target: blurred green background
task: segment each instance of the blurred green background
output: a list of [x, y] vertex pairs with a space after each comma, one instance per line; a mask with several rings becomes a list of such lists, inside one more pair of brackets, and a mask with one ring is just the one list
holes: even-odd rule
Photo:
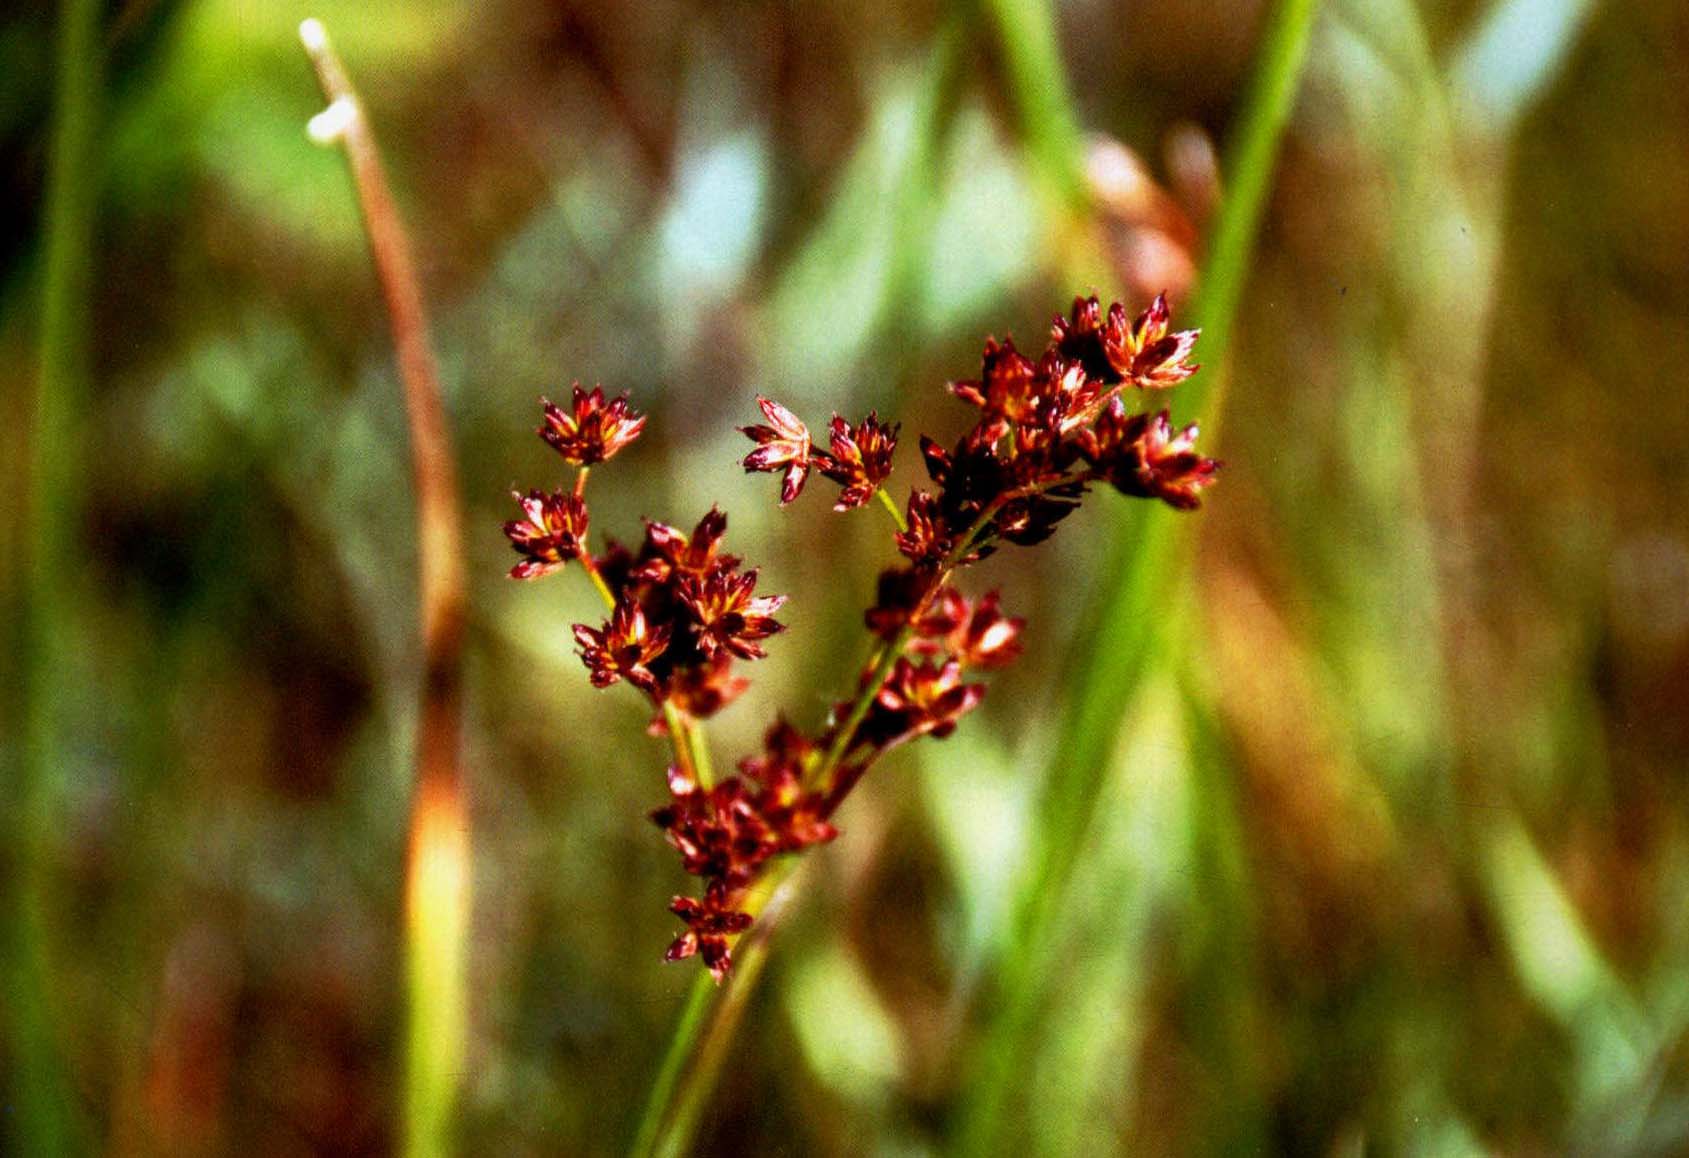
[[[8, 1119], [47, 1065], [61, 1070], [75, 1153], [385, 1153], [394, 1146], [401, 1027], [399, 906], [418, 663], [406, 433], [383, 310], [342, 159], [304, 136], [321, 100], [294, 33], [301, 16], [324, 17], [367, 101], [422, 263], [462, 466], [472, 592], [467, 743], [475, 900], [460, 1129], [463, 1154], [618, 1153], [628, 1141], [693, 970], [661, 962], [685, 880], [644, 812], [662, 801], [664, 754], [633, 697], [587, 687], [567, 627], [601, 615], [581, 577], [507, 583], [509, 488], [562, 481], [533, 431], [537, 396], [600, 380], [652, 415], [645, 438], [594, 476], [594, 531], [633, 537], [642, 514], [689, 526], [713, 500], [730, 512], [729, 543], [793, 600], [750, 694], [710, 726], [718, 764], [749, 750], [777, 708], [815, 723], [865, 654], [859, 613], [892, 549], [881, 512], [836, 516], [815, 495], [779, 512], [771, 480], [737, 470], [759, 390], [812, 420], [876, 407], [905, 423], [896, 491], [919, 481], [915, 431], [951, 441], [968, 419], [941, 383], [973, 373], [987, 332], [1033, 344], [1074, 294], [1200, 293], [1201, 232], [1229, 191], [1208, 164], [1239, 123], [1268, 7], [1220, 0], [799, 3], [126, 0], [105, 6], [84, 285], [87, 365], [49, 459], [63, 474], [54, 598], [52, 760], [28, 771], [25, 635], [32, 403], [39, 375], [57, 7], [25, 1], [0, 18], [0, 530], [7, 975], [0, 1096]], [[1110, 756], [1093, 805], [1065, 826], [1038, 804], [1074, 742], [1062, 724], [1092, 643], [1109, 635], [1123, 501], [1104, 492], [1038, 551], [1008, 550], [967, 578], [1028, 618], [1028, 652], [952, 739], [903, 749], [866, 779], [775, 947], [698, 1139], [704, 1153], [937, 1154], [970, 1135], [972, 1066], [990, 1048], [1014, 1062], [995, 1150], [1002, 1153], [1689, 1154], [1689, 378], [1689, 10], [1678, 0], [1327, 0], [1316, 21], [1227, 350], [1198, 409], [1229, 466], [1166, 565], [1183, 569], [1129, 611], [1160, 626], [1105, 735], [1082, 739]], [[1072, 853], [1021, 1028], [1000, 1028], [1030, 867]]]

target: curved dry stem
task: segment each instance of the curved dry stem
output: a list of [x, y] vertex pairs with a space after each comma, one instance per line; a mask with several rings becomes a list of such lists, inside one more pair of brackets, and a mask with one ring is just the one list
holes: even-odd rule
[[467, 604], [456, 465], [422, 294], [408, 237], [391, 193], [363, 107], [320, 21], [309, 19], [298, 30], [329, 105], [308, 127], [314, 139], [344, 148], [390, 320], [409, 425], [416, 512], [423, 675], [406, 873], [407, 1006], [404, 1153], [415, 1156], [447, 1153], [465, 1038], [465, 963], [468, 916], [469, 846], [461, 756], [462, 653]]

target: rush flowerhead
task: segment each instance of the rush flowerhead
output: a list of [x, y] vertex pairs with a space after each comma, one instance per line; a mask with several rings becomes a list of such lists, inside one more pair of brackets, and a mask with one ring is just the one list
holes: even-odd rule
[[[518, 495], [522, 517], [504, 528], [521, 559], [511, 574], [530, 579], [577, 561], [611, 608], [607, 623], [574, 626], [576, 644], [595, 687], [630, 683], [659, 708], [651, 730], [673, 742], [668, 801], [650, 815], [701, 889], [669, 906], [684, 926], [667, 949], [668, 960], [699, 959], [719, 982], [731, 971], [735, 943], [756, 921], [778, 861], [838, 836], [833, 817], [859, 780], [881, 756], [905, 742], [948, 736], [985, 695], [976, 674], [1010, 663], [1020, 653], [1025, 621], [1004, 611], [997, 591], [973, 599], [958, 582], [960, 571], [1008, 546], [1032, 546], [1051, 536], [1097, 484], [1184, 510], [1196, 508], [1220, 465], [1196, 452], [1197, 427], [1174, 428], [1168, 411], [1139, 412], [1140, 390], [1174, 387], [1192, 374], [1196, 330], [1174, 331], [1163, 295], [1134, 317], [1093, 297], [1076, 299], [1069, 317], [1057, 317], [1043, 350], [1021, 352], [1010, 339], [986, 341], [977, 378], [950, 383], [949, 392], [975, 409], [972, 425], [943, 441], [920, 435], [920, 456], [930, 481], [897, 504], [886, 491], [900, 429], [871, 412], [854, 425], [835, 412], [822, 449], [795, 413], [766, 396], [757, 400], [766, 423], [740, 428], [757, 445], [741, 462], [747, 471], [781, 474], [780, 503], [792, 502], [815, 472], [841, 487], [835, 510], [850, 511], [881, 497], [895, 522], [892, 563], [883, 570], [864, 620], [872, 637], [870, 658], [846, 681], [851, 693], [810, 729], [781, 716], [733, 775], [713, 779], [700, 728], [745, 691], [744, 664], [765, 657], [764, 643], [785, 628], [775, 617], [786, 597], [756, 594], [761, 573], [724, 549], [727, 516], [713, 506], [690, 531], [649, 519], [636, 549], [610, 543], [597, 555], [588, 547], [583, 469], [572, 492]], [[579, 467], [604, 461], [637, 436], [645, 420], [626, 404], [576, 387], [567, 410], [546, 402], [542, 437]]]
[[702, 577], [687, 577], [680, 586], [680, 596], [697, 621], [697, 646], [707, 656], [714, 656], [720, 649], [744, 659], [761, 659], [766, 653], [756, 642], [784, 629], [784, 625], [774, 620], [773, 615], [787, 601], [785, 596], [753, 597], [758, 575], [756, 568], [736, 575], [721, 571]]
[[575, 466], [588, 466], [608, 460], [640, 435], [647, 419], [632, 409], [625, 394], [608, 402], [602, 390], [597, 386], [588, 394], [576, 382], [572, 387], [571, 403], [567, 411], [549, 400], [543, 400], [544, 421], [537, 433], [567, 461]]
[[755, 921], [750, 913], [729, 907], [715, 894], [707, 892], [703, 900], [682, 896], [674, 897], [669, 909], [687, 924], [687, 930], [672, 942], [665, 954], [665, 959], [672, 962], [698, 956], [718, 983], [724, 980], [733, 963], [729, 936], [742, 933]]
[[1081, 441], [1081, 452], [1106, 480], [1127, 496], [1159, 499], [1180, 510], [1191, 510], [1200, 506], [1200, 492], [1213, 483], [1222, 463], [1194, 452], [1199, 427], [1193, 423], [1175, 432], [1168, 412], [1129, 415], [1117, 399]]
[[503, 531], [523, 559], [508, 572], [513, 579], [534, 579], [560, 568], [569, 560], [577, 557], [585, 540], [588, 523], [588, 511], [578, 496], [532, 490], [525, 496], [514, 493], [524, 517], [504, 523]]
[[913, 663], [907, 659], [899, 659], [890, 677], [878, 691], [867, 725], [868, 731], [879, 739], [879, 746], [884, 747], [927, 734], [942, 738], [953, 732], [960, 718], [975, 707], [984, 696], [984, 685], [963, 683], [961, 662], [955, 658], [943, 663]]
[[962, 666], [984, 668], [1002, 667], [1016, 659], [1022, 650], [1019, 638], [1025, 622], [1022, 618], [1006, 616], [1001, 612], [999, 592], [993, 590], [973, 604], [953, 588], [946, 588], [930, 605], [930, 609], [923, 618], [914, 621], [915, 638], [908, 647], [912, 653], [929, 656], [953, 656]]
[[741, 561], [738, 557], [719, 553], [719, 547], [727, 526], [727, 516], [714, 506], [702, 517], [690, 536], [664, 523], [647, 521], [644, 557], [636, 569], [637, 578], [652, 582], [662, 583], [681, 578], [702, 579], [718, 573], [735, 569]]
[[658, 682], [649, 665], [667, 650], [671, 632], [667, 626], [653, 627], [648, 624], [644, 611], [638, 603], [625, 599], [617, 603], [610, 620], [597, 630], [577, 623], [574, 628], [574, 635], [594, 687], [608, 687], [623, 679], [646, 692], [656, 695]]
[[897, 438], [898, 424], [883, 424], [872, 410], [855, 428], [837, 414], [832, 417], [829, 427], [830, 453], [817, 453], [813, 458], [821, 474], [843, 487], [834, 509], [841, 512], [866, 505], [890, 475]]
[[1115, 302], [1103, 319], [1098, 298], [1076, 299], [1070, 318], [1056, 317], [1052, 327], [1052, 342], [1062, 356], [1077, 360], [1090, 376], [1104, 381], [1125, 382], [1144, 389], [1165, 389], [1185, 381], [1200, 368], [1188, 360], [1201, 331], [1193, 330], [1170, 333], [1170, 309], [1164, 292], [1144, 311], [1128, 324], [1125, 307]]

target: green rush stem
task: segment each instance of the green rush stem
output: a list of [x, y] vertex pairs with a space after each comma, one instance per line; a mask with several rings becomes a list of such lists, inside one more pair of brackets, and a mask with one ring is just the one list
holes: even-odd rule
[[682, 723], [689, 742], [695, 776], [700, 787], [707, 789], [714, 785], [713, 763], [704, 738], [704, 731], [701, 722], [688, 719], [682, 715]]
[[[680, 1087], [671, 1123], [655, 1151], [657, 1158], [680, 1158], [685, 1152], [697, 1127], [698, 1118], [710, 1094], [749, 1000], [756, 987], [767, 960], [772, 917], [765, 913], [755, 936], [744, 938], [736, 958], [732, 983], [722, 995], [698, 1049], [694, 1067]], [[699, 981], [713, 986], [706, 973]]]
[[682, 773], [690, 780], [704, 788], [712, 786], [701, 775], [694, 754], [694, 746], [690, 731], [682, 714], [672, 703], [665, 699], [660, 704], [662, 714], [671, 739], [677, 763]]
[[794, 876], [801, 863], [789, 857], [774, 863], [757, 883], [744, 908], [759, 920], [737, 945], [733, 970], [719, 987], [706, 971], [696, 978], [648, 1098], [630, 1154], [635, 1158], [676, 1157], [685, 1151], [745, 1009], [766, 962], [769, 939], [797, 891]]
[[[693, 1044], [700, 1036], [706, 1018], [714, 1005], [719, 988], [707, 971], [700, 971], [695, 977], [658, 1072], [653, 1082], [630, 1153], [638, 1158], [644, 1158], [654, 1153], [663, 1124], [680, 1076], [693, 1052]], [[740, 979], [734, 978], [730, 983], [737, 985]]]
[[578, 547], [576, 558], [602, 600], [607, 610], [613, 612], [616, 605], [616, 599], [584, 543]]
[[876, 496], [890, 515], [900, 533], [906, 533], [908, 529], [904, 514], [900, 511], [895, 502], [889, 494], [882, 486], [876, 489]]
[[[1108, 774], [1123, 718], [1148, 671], [1179, 638], [1163, 624], [1164, 610], [1189, 548], [1189, 537], [1177, 533], [1174, 513], [1156, 506], [1127, 521], [1118, 547], [1114, 587], [1102, 595], [1096, 622], [1103, 625], [1080, 660], [1082, 676], [1066, 711], [1060, 752], [1050, 770], [1032, 840], [1033, 860], [1022, 880], [1007, 928], [998, 939], [996, 1016], [986, 1024], [953, 1152], [970, 1156], [1003, 1152], [1012, 1094], [1038, 1051], [1039, 1013], [1051, 974], [1058, 966], [1066, 896]], [[1205, 361], [1221, 366], [1269, 189], [1278, 143], [1290, 114], [1318, 0], [1280, 0], [1271, 16], [1228, 157], [1227, 186], [1191, 313], [1204, 330]], [[1179, 408], [1185, 413], [1219, 401], [1205, 383], [1192, 382], [1181, 391]]]
[[17, 870], [4, 901], [9, 1089], [5, 1134], [14, 1153], [53, 1157], [83, 1150], [83, 1127], [54, 1016], [60, 1005], [53, 991], [48, 914], [52, 888], [53, 808], [64, 773], [61, 718], [67, 691], [63, 666], [71, 628], [66, 586], [77, 575], [73, 539], [81, 534], [79, 426], [86, 401], [88, 369], [87, 317], [99, 173], [98, 132], [102, 78], [101, 5], [93, 0], [61, 0], [59, 14], [52, 121], [43, 222], [45, 252], [40, 304], [39, 362], [30, 430], [20, 630], [20, 756], [15, 796], [8, 800]]

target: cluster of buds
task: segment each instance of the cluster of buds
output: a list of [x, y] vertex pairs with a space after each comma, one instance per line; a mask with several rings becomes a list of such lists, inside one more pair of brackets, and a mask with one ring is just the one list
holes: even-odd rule
[[762, 751], [739, 762], [737, 773], [715, 782], [698, 726], [745, 690], [735, 663], [763, 657], [762, 641], [783, 628], [773, 617], [784, 597], [755, 595], [758, 572], [719, 550], [727, 518], [712, 508], [690, 534], [650, 521], [637, 551], [610, 542], [600, 555], [589, 550], [583, 490], [588, 466], [607, 460], [639, 434], [644, 422], [625, 402], [575, 388], [569, 412], [547, 403], [541, 436], [578, 470], [572, 491], [516, 495], [524, 517], [504, 527], [521, 560], [512, 577], [537, 578], [576, 560], [594, 581], [611, 613], [602, 626], [575, 625], [575, 637], [594, 686], [628, 682], [659, 708], [652, 730], [669, 732], [676, 755], [668, 773], [671, 800], [651, 815], [690, 873], [702, 879], [701, 895], [676, 897], [670, 908], [687, 926], [667, 950], [670, 961], [697, 956], [720, 981], [732, 966], [732, 943], [752, 926], [776, 858], [834, 839], [833, 814], [872, 763], [889, 749], [922, 736], [944, 737], [980, 702], [985, 690], [971, 675], [1009, 662], [1019, 653], [1023, 620], [1003, 613], [996, 591], [971, 600], [954, 585], [955, 573], [1007, 544], [1032, 545], [1048, 537], [1096, 482], [1185, 511], [1197, 507], [1219, 464], [1195, 452], [1196, 426], [1174, 431], [1167, 411], [1138, 412], [1126, 398], [1174, 386], [1191, 375], [1195, 331], [1173, 332], [1164, 296], [1133, 319], [1116, 303], [1105, 314], [1096, 298], [1076, 300], [1070, 316], [1056, 318], [1047, 347], [1035, 361], [1008, 341], [987, 341], [980, 379], [951, 383], [950, 392], [981, 411], [976, 422], [949, 450], [923, 435], [919, 445], [931, 486], [913, 490], [900, 508], [885, 491], [899, 430], [870, 413], [855, 425], [834, 414], [823, 450], [797, 415], [771, 398], [758, 399], [766, 423], [740, 428], [757, 446], [742, 462], [747, 471], [781, 474], [781, 505], [794, 501], [814, 474], [839, 484], [839, 512], [882, 501], [898, 525], [893, 540], [904, 561], [883, 571], [865, 618], [874, 646], [848, 697], [810, 734], [781, 719], [767, 734]]

